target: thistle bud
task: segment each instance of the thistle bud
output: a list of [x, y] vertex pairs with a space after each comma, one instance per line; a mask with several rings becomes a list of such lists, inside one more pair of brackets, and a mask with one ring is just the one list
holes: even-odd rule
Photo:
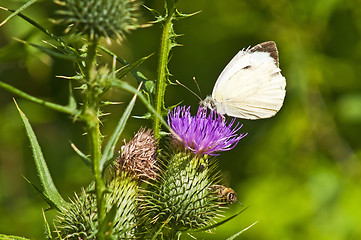
[[[99, 227], [98, 213], [97, 210], [96, 197], [94, 193], [94, 183], [91, 183], [87, 190], [82, 189], [81, 194], [75, 194], [68, 207], [62, 209], [59, 213], [57, 217], [58, 222], [56, 224], [57, 234], [60, 239], [80, 239], [97, 240], [95, 233]], [[136, 198], [138, 190], [138, 184], [130, 178], [126, 173], [121, 176], [113, 179], [107, 186], [109, 193], [105, 194], [105, 210], [108, 212], [115, 207], [116, 210], [114, 220], [112, 223], [111, 231], [106, 233], [114, 239], [134, 239], [136, 226], [137, 205]]]
[[91, 40], [98, 39], [102, 37], [106, 39], [109, 42], [111, 38], [120, 40], [124, 38], [125, 33], [138, 27], [137, 21], [135, 13], [139, 5], [138, 1], [134, 0], [54, 0], [64, 8], [57, 13], [63, 17], [56, 22], [67, 25], [66, 33], [67, 32], [71, 31], [76, 34], [85, 35]]
[[153, 230], [163, 229], [162, 232], [164, 239], [176, 239], [179, 232], [185, 231], [191, 229], [197, 229], [208, 226], [214, 222], [215, 218], [219, 215], [221, 210], [217, 204], [218, 200], [210, 189], [211, 185], [214, 184], [216, 176], [213, 171], [214, 166], [208, 156], [200, 157], [196, 157], [190, 152], [179, 152], [175, 151], [167, 156], [163, 156], [164, 168], [157, 182], [152, 185], [144, 199], [143, 203], [140, 207], [140, 214], [144, 224], [143, 229], [145, 239], [154, 235]]

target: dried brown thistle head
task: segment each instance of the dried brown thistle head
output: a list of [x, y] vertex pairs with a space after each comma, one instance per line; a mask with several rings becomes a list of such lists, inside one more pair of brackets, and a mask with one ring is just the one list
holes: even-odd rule
[[124, 144], [121, 149], [121, 154], [116, 160], [115, 167], [117, 172], [126, 171], [136, 177], [140, 179], [151, 179], [155, 180], [158, 174], [158, 168], [156, 163], [158, 152], [157, 142], [155, 139], [151, 129], [146, 130], [145, 128], [141, 128], [134, 137], [127, 144], [124, 140]]

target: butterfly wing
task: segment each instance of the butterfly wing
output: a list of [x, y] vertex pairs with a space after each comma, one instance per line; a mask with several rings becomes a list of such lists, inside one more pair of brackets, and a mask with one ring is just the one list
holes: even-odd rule
[[268, 118], [273, 116], [279, 111], [282, 106], [285, 95], [285, 89], [286, 83], [285, 79], [281, 74], [278, 64], [278, 52], [274, 42], [264, 42], [250, 49], [240, 51], [230, 62], [222, 72], [218, 78], [212, 93], [212, 97], [215, 101], [217, 111], [237, 118], [252, 119]]

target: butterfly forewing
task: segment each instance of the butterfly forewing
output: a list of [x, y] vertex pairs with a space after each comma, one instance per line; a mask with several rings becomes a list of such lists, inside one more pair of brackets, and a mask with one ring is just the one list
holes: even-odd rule
[[239, 118], [251, 119], [268, 118], [276, 114], [282, 106], [285, 95], [285, 90], [286, 82], [284, 77], [282, 76], [278, 67], [278, 52], [275, 43], [271, 41], [259, 44], [252, 48], [240, 51], [230, 62], [222, 72], [218, 78], [212, 93], [212, 97], [215, 101], [216, 109], [219, 113]]
[[268, 52], [270, 55], [275, 61], [276, 66], [279, 67], [279, 62], [278, 51], [275, 42], [271, 41], [266, 41], [268, 42], [265, 42], [258, 44], [250, 49], [249, 51], [252, 52]]

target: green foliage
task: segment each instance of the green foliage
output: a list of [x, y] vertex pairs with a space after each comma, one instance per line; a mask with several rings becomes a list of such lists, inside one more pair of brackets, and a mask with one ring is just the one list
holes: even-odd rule
[[30, 124], [28, 119], [18, 106], [17, 107], [19, 112], [25, 126], [26, 131], [30, 142], [33, 154], [34, 161], [37, 169], [42, 186], [43, 190], [42, 189], [41, 194], [50, 205], [58, 210], [60, 210], [67, 205], [67, 204], [61, 196], [56, 188], [49, 171], [45, 160], [43, 156], [42, 151], [36, 137], [34, 132]]
[[25, 238], [17, 236], [8, 235], [0, 234], [0, 238], [4, 240], [28, 240], [28, 238]]

